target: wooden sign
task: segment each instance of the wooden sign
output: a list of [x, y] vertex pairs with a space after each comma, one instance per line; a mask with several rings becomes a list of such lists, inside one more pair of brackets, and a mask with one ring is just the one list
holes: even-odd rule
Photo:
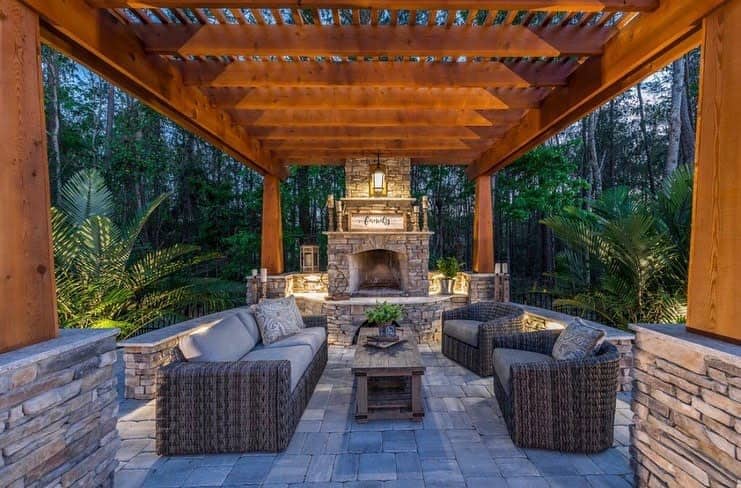
[[350, 217], [350, 231], [406, 231], [406, 220], [404, 215], [394, 214], [352, 214]]

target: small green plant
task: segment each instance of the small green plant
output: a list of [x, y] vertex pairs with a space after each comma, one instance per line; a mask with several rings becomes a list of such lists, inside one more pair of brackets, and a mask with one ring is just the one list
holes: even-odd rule
[[366, 317], [369, 323], [374, 324], [379, 326], [389, 324], [402, 318], [403, 314], [403, 310], [401, 306], [397, 304], [390, 304], [386, 302], [378, 304], [374, 307], [366, 311]]
[[445, 278], [450, 279], [454, 279], [460, 271], [462, 267], [462, 263], [458, 261], [455, 257], [444, 257], [437, 260], [437, 268], [439, 272], [443, 274]]

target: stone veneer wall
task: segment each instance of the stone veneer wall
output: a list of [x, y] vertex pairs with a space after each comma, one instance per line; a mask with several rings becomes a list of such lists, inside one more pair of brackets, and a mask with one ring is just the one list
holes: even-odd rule
[[[349, 158], [345, 164], [346, 197], [353, 198], [369, 198], [369, 180], [371, 167], [375, 166], [378, 158], [372, 157], [361, 157], [357, 158]], [[400, 198], [409, 198], [411, 194], [411, 184], [410, 180], [411, 168], [411, 158], [401, 158], [381, 157], [381, 164], [386, 167], [387, 197]]]
[[635, 424], [631, 432], [631, 453], [638, 484], [642, 486], [737, 487], [741, 485], [741, 347], [732, 345], [686, 332], [685, 326], [631, 326], [636, 333], [634, 370], [635, 388], [632, 406]]
[[118, 409], [116, 383], [112, 368], [116, 360], [115, 340], [116, 330], [60, 330], [60, 335], [55, 339], [0, 355], [0, 487], [59, 486], [113, 486], [113, 474], [117, 465], [115, 458], [120, 442], [116, 428]]

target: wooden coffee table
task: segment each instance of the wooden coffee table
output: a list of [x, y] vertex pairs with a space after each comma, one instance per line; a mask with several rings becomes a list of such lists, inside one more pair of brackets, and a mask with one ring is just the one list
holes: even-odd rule
[[424, 417], [421, 382], [425, 371], [414, 335], [400, 328], [398, 333], [406, 342], [384, 349], [365, 346], [366, 337], [377, 334], [377, 329], [368, 327], [360, 329], [352, 370], [356, 383], [356, 412], [355, 417], [358, 422], [365, 422], [372, 419], [411, 419], [421, 421]]

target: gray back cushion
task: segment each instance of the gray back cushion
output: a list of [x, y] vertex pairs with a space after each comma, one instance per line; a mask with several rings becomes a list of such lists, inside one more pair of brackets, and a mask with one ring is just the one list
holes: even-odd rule
[[241, 320], [256, 343], [260, 343], [261, 341], [260, 331], [255, 318], [252, 312], [245, 310], [241, 310], [236, 313], [237, 317]]
[[179, 346], [184, 358], [189, 361], [198, 362], [222, 362], [237, 361], [253, 349], [256, 342], [243, 322], [235, 314], [227, 317], [209, 327], [205, 327], [181, 338]]
[[553, 358], [557, 360], [575, 360], [582, 359], [593, 354], [606, 333], [602, 330], [587, 325], [582, 319], [576, 319], [567, 326], [560, 334], [554, 345], [552, 353]]

